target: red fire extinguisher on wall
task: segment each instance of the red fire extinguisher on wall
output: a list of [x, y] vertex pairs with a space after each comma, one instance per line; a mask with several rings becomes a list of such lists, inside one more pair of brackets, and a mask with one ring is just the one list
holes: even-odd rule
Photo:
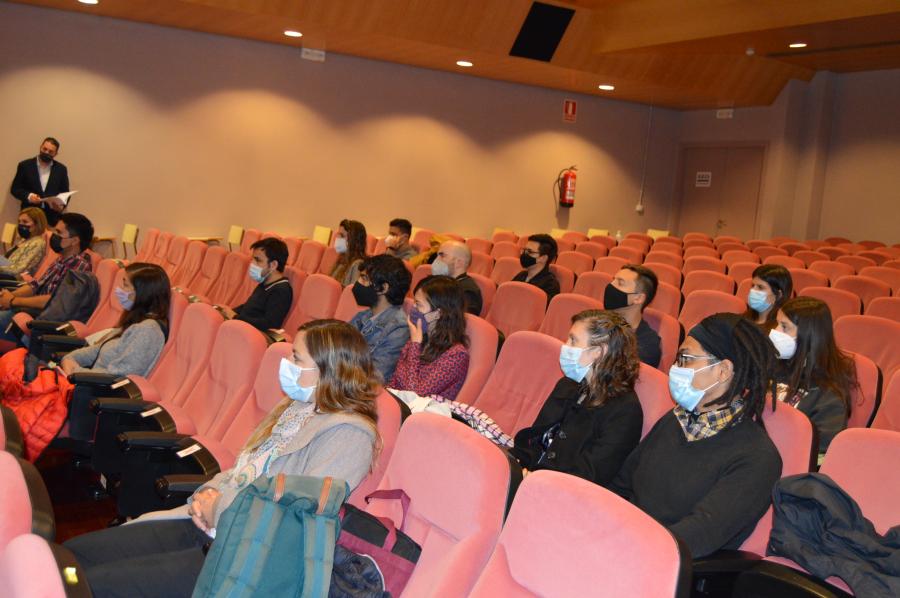
[[575, 199], [576, 175], [577, 168], [574, 165], [561, 171], [558, 176], [557, 185], [559, 204], [562, 207], [573, 207]]

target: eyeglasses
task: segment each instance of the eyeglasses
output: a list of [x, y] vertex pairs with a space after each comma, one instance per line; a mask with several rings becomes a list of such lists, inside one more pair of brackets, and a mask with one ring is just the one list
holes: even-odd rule
[[676, 356], [676, 365], [679, 367], [686, 367], [693, 361], [702, 359], [713, 360], [712, 364], [721, 361], [714, 357], [707, 355], [694, 355], [686, 353], [678, 353]]
[[533, 250], [523, 249], [521, 254], [527, 254], [533, 257], [538, 257], [540, 256], [540, 252], [536, 250]]

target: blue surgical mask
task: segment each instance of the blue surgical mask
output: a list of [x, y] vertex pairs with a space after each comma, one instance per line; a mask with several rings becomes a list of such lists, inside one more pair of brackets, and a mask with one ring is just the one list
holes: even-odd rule
[[251, 279], [258, 283], [263, 282], [268, 275], [263, 268], [258, 265], [254, 263], [249, 266], [248, 273]]
[[298, 381], [303, 371], [314, 370], [317, 368], [301, 368], [286, 358], [282, 358], [279, 368], [279, 379], [280, 385], [284, 393], [292, 400], [304, 402], [310, 402], [314, 391], [317, 385], [307, 386], [301, 386]]
[[134, 293], [125, 290], [117, 286], [114, 289], [114, 294], [124, 310], [131, 310], [134, 305]]
[[693, 386], [693, 381], [695, 373], [716, 365], [718, 361], [702, 368], [696, 369], [671, 365], [669, 372], [669, 390], [675, 402], [689, 412], [693, 412], [707, 391], [717, 385], [720, 381], [717, 381], [705, 389], [698, 389]]
[[749, 307], [758, 313], [762, 313], [769, 309], [772, 305], [772, 303], [767, 301], [767, 293], [764, 291], [756, 289], [750, 289], [748, 297], [748, 303]]
[[340, 238], [335, 239], [334, 248], [337, 253], [342, 254], [347, 252], [348, 248], [347, 240], [343, 237], [338, 237]]
[[561, 347], [559, 359], [560, 366], [564, 374], [569, 378], [577, 382], [581, 382], [585, 377], [592, 364], [584, 365], [580, 364], [580, 360], [585, 349], [565, 344]]

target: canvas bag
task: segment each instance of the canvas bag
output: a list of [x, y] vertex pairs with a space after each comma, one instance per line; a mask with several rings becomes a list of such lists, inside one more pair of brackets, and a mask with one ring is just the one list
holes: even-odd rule
[[330, 478], [278, 475], [273, 478], [262, 476], [241, 491], [220, 517], [213, 542], [193, 592], [193, 598], [223, 597], [248, 598], [255, 596], [315, 598], [326, 598], [329, 589], [336, 539], [340, 530], [339, 510], [348, 493], [347, 482]]

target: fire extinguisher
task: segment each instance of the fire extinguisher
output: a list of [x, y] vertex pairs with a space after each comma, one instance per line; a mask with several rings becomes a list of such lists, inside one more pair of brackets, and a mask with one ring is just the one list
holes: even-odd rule
[[559, 203], [560, 207], [573, 207], [575, 198], [576, 176], [577, 169], [574, 165], [559, 172], [557, 180], [557, 187]]

